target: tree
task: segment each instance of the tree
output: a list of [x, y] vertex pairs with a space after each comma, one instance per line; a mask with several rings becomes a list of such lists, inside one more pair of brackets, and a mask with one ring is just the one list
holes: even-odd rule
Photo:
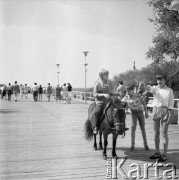
[[179, 63], [178, 61], [174, 61], [168, 62], [169, 61], [165, 61], [157, 64], [154, 62], [149, 65], [145, 67], [140, 70], [134, 71], [130, 70], [120, 74], [113, 77], [113, 82], [112, 82], [114, 89], [116, 89], [119, 83], [119, 81], [124, 81], [125, 84], [135, 84], [137, 87], [139, 82], [143, 82], [147, 84], [153, 85], [156, 84], [156, 74], [160, 72], [163, 73], [166, 78], [166, 81], [167, 85], [171, 87], [173, 83], [179, 82], [179, 81], [177, 78], [179, 77], [175, 75], [179, 73]]
[[152, 41], [154, 46], [149, 48], [148, 53], [147, 51], [146, 56], [147, 58], [151, 58], [154, 62], [158, 63], [163, 61], [169, 58], [172, 60], [176, 61], [179, 56], [179, 38], [176, 37], [176, 35], [179, 31], [179, 15], [178, 11], [172, 10], [170, 9], [171, 1], [172, 0], [150, 0], [148, 4], [149, 4], [149, 6], [153, 8], [154, 16], [154, 17], [149, 19], [150, 22], [154, 23], [155, 29], [156, 27], [156, 32], [154, 36]]

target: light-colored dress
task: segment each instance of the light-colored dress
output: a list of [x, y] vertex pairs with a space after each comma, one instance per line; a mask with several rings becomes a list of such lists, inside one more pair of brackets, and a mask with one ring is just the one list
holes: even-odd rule
[[68, 95], [68, 93], [67, 86], [63, 86], [62, 89], [62, 95], [64, 99], [66, 99]]
[[50, 97], [52, 93], [52, 88], [53, 87], [49, 86], [47, 88], [47, 97]]

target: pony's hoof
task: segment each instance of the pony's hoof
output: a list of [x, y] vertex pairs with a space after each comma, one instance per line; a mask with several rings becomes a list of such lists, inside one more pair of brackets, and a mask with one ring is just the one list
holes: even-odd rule
[[96, 151], [97, 149], [97, 147], [92, 148]]
[[103, 146], [100, 146], [99, 149], [103, 149]]
[[106, 160], [107, 159], [107, 155], [103, 155], [103, 160]]

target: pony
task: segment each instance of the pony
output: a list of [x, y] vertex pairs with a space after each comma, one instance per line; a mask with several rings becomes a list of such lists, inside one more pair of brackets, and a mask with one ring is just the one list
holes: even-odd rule
[[[122, 102], [117, 98], [113, 98], [115, 99], [111, 99], [109, 103], [107, 103], [106, 108], [105, 106], [104, 112], [100, 120], [101, 121], [100, 125], [99, 134], [100, 137], [99, 142], [99, 149], [102, 149], [103, 149], [103, 154], [103, 159], [107, 159], [106, 149], [108, 144], [108, 136], [111, 132], [113, 134], [112, 153], [112, 157], [116, 157], [117, 159], [116, 150], [116, 142], [118, 135], [123, 135], [124, 138], [125, 134], [125, 113], [124, 109], [126, 105], [127, 104]], [[85, 128], [85, 139], [89, 141], [91, 141], [93, 138], [94, 136], [94, 150], [97, 150], [96, 135], [97, 134], [93, 134], [93, 129], [95, 125], [95, 111], [96, 103], [94, 102], [89, 106], [88, 113], [88, 117], [86, 121], [84, 126]], [[104, 150], [102, 144], [102, 136], [103, 134], [104, 142]]]

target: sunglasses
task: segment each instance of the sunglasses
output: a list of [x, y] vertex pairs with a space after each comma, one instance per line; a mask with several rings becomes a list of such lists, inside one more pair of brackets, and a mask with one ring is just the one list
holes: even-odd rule
[[163, 78], [161, 77], [157, 77], [156, 80], [163, 80]]

